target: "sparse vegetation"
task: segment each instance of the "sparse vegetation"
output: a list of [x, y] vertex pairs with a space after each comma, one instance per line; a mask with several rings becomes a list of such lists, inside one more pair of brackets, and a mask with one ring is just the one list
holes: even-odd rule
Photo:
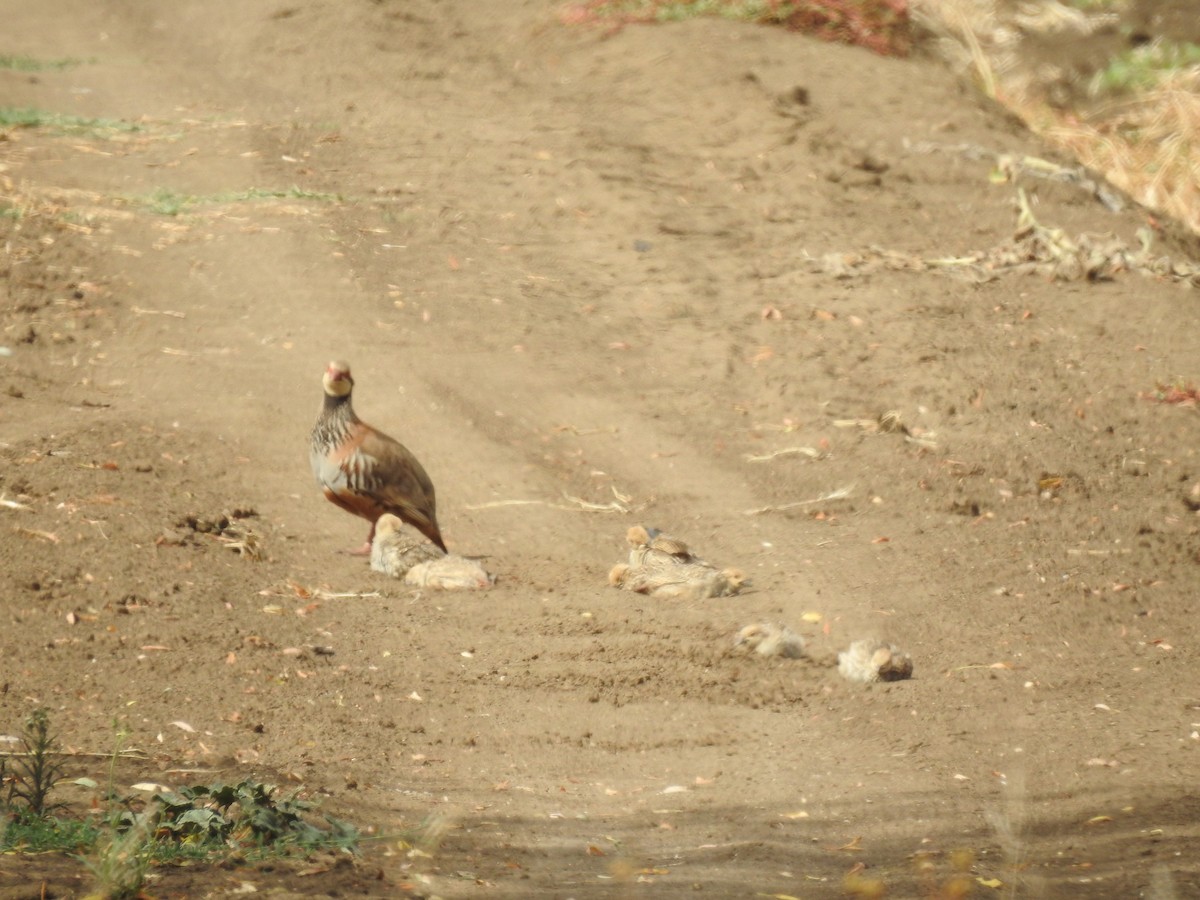
[[57, 71], [75, 67], [84, 64], [86, 60], [71, 58], [44, 60], [20, 55], [0, 54], [0, 69], [27, 72], [50, 71]]
[[1106, 67], [1097, 72], [1090, 83], [1090, 92], [1094, 95], [1100, 95], [1150, 90], [1159, 86], [1168, 78], [1177, 77], [1187, 69], [1200, 66], [1200, 45], [1189, 43], [1176, 43], [1159, 39], [1123, 52], [1111, 60]]
[[[973, 74], [979, 89], [1018, 116], [1032, 130], [1147, 206], [1168, 213], [1200, 234], [1200, 157], [1194, 152], [1200, 133], [1200, 46], [1160, 40], [1120, 53], [1091, 78], [1092, 95], [1107, 100], [1120, 99], [1090, 113], [1048, 102], [1045, 91], [1014, 49], [1011, 26], [994, 0], [923, 0], [915, 8], [923, 25], [940, 37], [943, 51]], [[1062, 34], [1060, 40], [1076, 40], [1115, 18], [1125, 6], [1111, 0], [1077, 0], [1071, 8], [1050, 3], [1030, 4], [1020, 9], [1024, 29]]]
[[154, 859], [154, 844], [150, 837], [150, 825], [148, 820], [122, 832], [112, 828], [105, 829], [95, 844], [90, 855], [82, 859], [93, 877], [93, 889], [90, 896], [102, 900], [131, 900], [139, 895], [149, 869]]
[[[1, 806], [0, 852], [34, 853], [55, 852], [77, 855], [93, 875], [93, 897], [121, 900], [138, 896], [151, 865], [187, 859], [210, 860], [235, 854], [244, 859], [258, 859], [323, 849], [354, 853], [363, 837], [355, 826], [326, 815], [323, 827], [310, 821], [317, 804], [301, 799], [298, 791], [282, 797], [275, 786], [247, 779], [232, 785], [216, 784], [157, 791], [144, 803], [132, 796], [117, 796], [112, 783], [123, 734], [118, 730], [118, 744], [110, 762], [109, 783], [103, 799], [110, 810], [100, 823], [55, 817], [49, 812], [66, 809], [66, 804], [51, 802], [50, 793], [62, 781], [63, 765], [57, 739], [52, 735], [48, 711], [40, 708], [30, 715], [20, 740], [24, 750], [0, 757], [0, 784], [6, 785]], [[95, 789], [93, 780], [82, 777], [73, 783]]]
[[23, 128], [46, 128], [65, 133], [76, 134], [90, 133], [101, 136], [109, 133], [120, 132], [138, 132], [143, 130], [141, 125], [120, 120], [89, 118], [51, 112], [30, 108], [0, 107], [0, 127]]
[[260, 200], [283, 199], [308, 200], [322, 202], [337, 202], [343, 199], [339, 195], [310, 191], [294, 186], [287, 189], [266, 189], [252, 188], [244, 191], [201, 196], [188, 195], [168, 188], [159, 188], [150, 195], [139, 200], [145, 207], [156, 214], [167, 216], [178, 216], [200, 205], [251, 202]]

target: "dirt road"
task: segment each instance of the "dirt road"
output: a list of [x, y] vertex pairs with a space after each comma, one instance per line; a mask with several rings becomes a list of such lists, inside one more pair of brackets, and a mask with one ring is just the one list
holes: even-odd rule
[[[717, 19], [612, 31], [564, 26], [553, 3], [363, 2], [126, 4], [1, 2], [5, 52], [85, 62], [60, 70], [0, 73], [4, 104], [82, 119], [5, 131], [0, 176], [24, 213], [7, 217], [0, 396], [0, 492], [19, 506], [0, 510], [3, 659], [0, 732], [15, 733], [30, 710], [44, 704], [71, 749], [109, 751], [117, 725], [148, 758], [121, 766], [124, 780], [175, 784], [252, 776], [303, 789], [333, 815], [378, 832], [359, 861], [313, 873], [306, 864], [158, 870], [155, 896], [221, 896], [243, 885], [307, 895], [486, 897], [836, 896], [857, 866], [900, 896], [935, 896], [958, 849], [972, 850], [979, 895], [1070, 897], [1200, 896], [1200, 690], [1196, 677], [1200, 420], [1194, 405], [1155, 402], [1156, 387], [1196, 377], [1197, 301], [1178, 280], [1123, 271], [1110, 278], [1054, 280], [1010, 260], [1018, 186], [992, 177], [999, 156], [1046, 153], [931, 59], [894, 60]], [[358, 412], [415, 451], [437, 485], [441, 527], [453, 552], [485, 556], [497, 586], [461, 596], [414, 591], [335, 551], [361, 543], [366, 527], [322, 500], [307, 469], [307, 439], [330, 358], [354, 366]], [[683, 537], [712, 561], [745, 569], [753, 587], [737, 597], [673, 603], [607, 587], [628, 526], [642, 521]], [[1111, 213], [1083, 188], [1023, 175], [1037, 221], [1066, 235], [1110, 233], [1133, 249], [1144, 213]], [[891, 640], [914, 657], [913, 680], [865, 687], [840, 679], [828, 659], [861, 636]], [[783, 621], [807, 637], [814, 661], [739, 656], [732, 635], [756, 621]], [[77, 863], [41, 857], [0, 859], [0, 887], [48, 878], [60, 897], [87, 884]], [[262, 549], [258, 562], [196, 527], [236, 513]], [[394, 839], [424, 823], [421, 854]]]

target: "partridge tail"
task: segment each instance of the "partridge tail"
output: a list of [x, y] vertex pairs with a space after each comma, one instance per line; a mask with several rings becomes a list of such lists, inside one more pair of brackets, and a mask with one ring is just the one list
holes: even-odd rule
[[414, 523], [420, 532], [445, 553], [449, 552], [440, 533], [440, 530], [435, 522], [422, 522], [420, 523]]

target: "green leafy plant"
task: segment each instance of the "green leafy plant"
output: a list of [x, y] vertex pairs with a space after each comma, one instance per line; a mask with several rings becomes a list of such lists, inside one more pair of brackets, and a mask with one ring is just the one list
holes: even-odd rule
[[[0, 852], [66, 852], [76, 855], [92, 874], [93, 884], [89, 897], [98, 900], [127, 900], [139, 896], [151, 865], [184, 859], [203, 860], [229, 856], [268, 858], [323, 848], [355, 853], [363, 837], [356, 827], [325, 814], [323, 826], [312, 821], [318, 805], [301, 798], [298, 791], [281, 796], [275, 786], [247, 779], [234, 784], [216, 783], [155, 792], [148, 804], [115, 791], [115, 767], [126, 733], [119, 726], [104, 796], [109, 812], [100, 823], [63, 820], [48, 813], [65, 805], [51, 802], [49, 794], [62, 779], [63, 766], [47, 710], [38, 708], [30, 715], [18, 744], [24, 749], [0, 756], [0, 800]], [[72, 782], [82, 787], [99, 790], [97, 782], [84, 776]]]
[[215, 784], [190, 787], [155, 794], [153, 801], [159, 805], [155, 832], [157, 839], [196, 845], [222, 846], [229, 844], [268, 847], [299, 846], [304, 847], [331, 846], [353, 851], [361, 835], [354, 827], [327, 816], [328, 829], [319, 828], [305, 819], [304, 815], [315, 809], [315, 804], [299, 799], [297, 793], [277, 798], [275, 786], [247, 780], [234, 785]]

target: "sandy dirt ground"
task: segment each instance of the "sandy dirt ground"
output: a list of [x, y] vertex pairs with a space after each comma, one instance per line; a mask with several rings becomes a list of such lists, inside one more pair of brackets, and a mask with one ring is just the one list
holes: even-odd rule
[[[1137, 248], [1145, 211], [1107, 209], [1084, 184], [997, 173], [1003, 160], [1048, 152], [934, 58], [887, 59], [789, 34], [715, 19], [627, 29], [570, 26], [543, 0], [256, 3], [3, 2], [4, 52], [85, 62], [59, 71], [0, 73], [3, 104], [102, 121], [3, 131], [0, 180], [22, 211], [2, 218], [0, 337], [0, 733], [15, 735], [33, 708], [48, 707], [76, 774], [100, 778], [123, 731], [119, 781], [177, 785], [255, 778], [302, 791], [331, 815], [373, 831], [360, 857], [156, 868], [150, 895], [516, 898], [840, 896], [847, 872], [882, 881], [896, 897], [938, 896], [964, 848], [979, 897], [1200, 897], [1200, 519], [1200, 420], [1194, 403], [1162, 402], [1163, 389], [1196, 378], [1200, 308], [1185, 279], [1120, 267], [1093, 274], [1033, 264], [1014, 238], [1020, 186], [1050, 248], [1089, 234]], [[310, 477], [307, 446], [327, 361], [351, 363], [361, 416], [407, 443], [432, 475], [449, 549], [483, 558], [497, 585], [471, 594], [415, 590], [338, 551], [360, 544], [367, 526], [324, 501]], [[605, 579], [634, 523], [660, 527], [753, 579], [736, 597], [669, 601], [610, 588]], [[82, 896], [89, 878], [78, 861], [52, 856], [0, 857], [2, 896]], [[911, 680], [863, 686], [838, 677], [832, 654], [865, 636], [893, 642], [913, 657]], [[812, 660], [747, 657], [732, 646], [741, 626], [782, 621], [807, 638]], [[1196, 258], [1196, 245], [1154, 230], [1154, 256]], [[92, 795], [67, 785], [59, 793], [82, 813]]]

